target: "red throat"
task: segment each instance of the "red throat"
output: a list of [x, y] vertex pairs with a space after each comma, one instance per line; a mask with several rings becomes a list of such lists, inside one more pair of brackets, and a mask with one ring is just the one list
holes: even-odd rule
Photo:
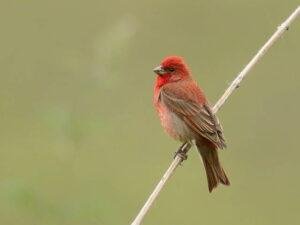
[[156, 87], [159, 88], [161, 87], [167, 83], [168, 83], [171, 77], [171, 76], [170, 74], [166, 74], [162, 76], [160, 76], [158, 75], [156, 79]]

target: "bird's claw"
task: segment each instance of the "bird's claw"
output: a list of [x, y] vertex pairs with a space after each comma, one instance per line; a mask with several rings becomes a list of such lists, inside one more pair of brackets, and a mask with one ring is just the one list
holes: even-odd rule
[[187, 160], [188, 156], [187, 156], [186, 152], [181, 149], [179, 149], [179, 150], [175, 152], [174, 157], [175, 159], [178, 155], [181, 159], [181, 162], [185, 160]]

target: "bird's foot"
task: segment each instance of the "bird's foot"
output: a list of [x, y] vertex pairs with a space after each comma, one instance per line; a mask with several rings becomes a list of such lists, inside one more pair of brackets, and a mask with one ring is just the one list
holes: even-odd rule
[[191, 147], [192, 146], [191, 142], [186, 142], [182, 144], [179, 149], [175, 152], [174, 156], [174, 160], [177, 156], [180, 157], [181, 161], [180, 160], [180, 165], [182, 165], [181, 163], [188, 158], [187, 153]]
[[181, 159], [181, 162], [185, 160], [187, 160], [188, 157], [185, 151], [181, 148], [179, 150], [175, 152], [174, 157], [175, 159], [178, 155]]

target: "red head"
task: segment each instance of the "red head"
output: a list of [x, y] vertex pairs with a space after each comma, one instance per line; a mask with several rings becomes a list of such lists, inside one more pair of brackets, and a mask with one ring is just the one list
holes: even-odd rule
[[182, 57], [176, 56], [169, 56], [162, 60], [162, 61], [160, 65], [154, 69], [154, 72], [158, 75], [157, 78], [157, 85], [160, 87], [167, 83], [174, 82], [181, 80], [186, 79], [190, 77], [190, 72]]

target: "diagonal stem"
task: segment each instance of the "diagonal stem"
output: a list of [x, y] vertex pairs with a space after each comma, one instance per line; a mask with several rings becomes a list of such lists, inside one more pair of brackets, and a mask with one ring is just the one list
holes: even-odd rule
[[[256, 64], [265, 54], [269, 49], [282, 35], [286, 31], [287, 31], [290, 25], [300, 14], [300, 6], [298, 6], [294, 12], [279, 26], [275, 32], [257, 53], [232, 82], [225, 92], [213, 107], [213, 113], [216, 113], [226, 101], [231, 94], [232, 94], [234, 90], [238, 88], [241, 82], [244, 78]], [[130, 225], [140, 225], [143, 219], [150, 208], [161, 191], [167, 181], [171, 176], [174, 172], [178, 165], [185, 159], [184, 154], [185, 156], [191, 147], [191, 144], [186, 142], [182, 145], [181, 150], [183, 154], [177, 154], [173, 161], [165, 173], [144, 205], [135, 219]]]

